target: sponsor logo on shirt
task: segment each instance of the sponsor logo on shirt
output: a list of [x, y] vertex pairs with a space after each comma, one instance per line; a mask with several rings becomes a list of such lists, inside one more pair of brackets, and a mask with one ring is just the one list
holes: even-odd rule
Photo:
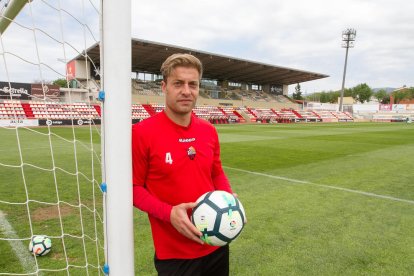
[[177, 140], [181, 143], [187, 143], [192, 142], [196, 140], [196, 138], [180, 138]]

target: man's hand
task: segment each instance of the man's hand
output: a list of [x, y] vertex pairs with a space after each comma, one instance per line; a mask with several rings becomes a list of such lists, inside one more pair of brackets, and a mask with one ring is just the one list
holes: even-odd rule
[[170, 218], [171, 223], [177, 231], [186, 237], [200, 244], [205, 244], [200, 238], [202, 234], [191, 222], [187, 214], [187, 209], [193, 208], [198, 204], [194, 203], [183, 203], [173, 207], [171, 211]]

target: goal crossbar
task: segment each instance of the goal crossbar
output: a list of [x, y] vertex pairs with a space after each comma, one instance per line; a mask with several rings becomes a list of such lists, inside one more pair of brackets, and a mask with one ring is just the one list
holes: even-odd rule
[[1, 15], [0, 20], [0, 34], [3, 34], [7, 28], [17, 15], [23, 8], [26, 4], [29, 1], [25, 0], [11, 0], [7, 5], [7, 6], [4, 11]]

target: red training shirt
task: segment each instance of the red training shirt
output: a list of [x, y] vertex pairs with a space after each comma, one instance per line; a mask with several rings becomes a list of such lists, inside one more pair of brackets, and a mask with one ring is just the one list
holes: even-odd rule
[[217, 249], [217, 247], [206, 245], [201, 245], [185, 237], [176, 230], [170, 222], [170, 215], [172, 207], [181, 203], [194, 202], [204, 193], [215, 190], [222, 190], [232, 193], [229, 182], [222, 168], [220, 157], [220, 147], [217, 133], [214, 127], [208, 122], [192, 115], [191, 122], [187, 128], [176, 124], [168, 118], [164, 111], [160, 113], [133, 126], [132, 133], [133, 188], [133, 202], [134, 206], [148, 213], [151, 226], [156, 255], [158, 259], [191, 259], [205, 256]]

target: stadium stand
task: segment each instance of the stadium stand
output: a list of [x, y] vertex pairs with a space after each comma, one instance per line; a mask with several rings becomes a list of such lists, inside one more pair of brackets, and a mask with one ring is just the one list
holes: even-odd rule
[[271, 122], [275, 122], [278, 120], [279, 116], [275, 111], [269, 108], [247, 108], [250, 112], [252, 114], [255, 116], [256, 122], [263, 122], [267, 123]]
[[294, 112], [298, 118], [297, 120], [307, 122], [317, 122], [321, 121], [321, 119], [319, 115], [315, 112], [314, 111], [302, 110], [295, 110], [291, 111]]
[[334, 115], [332, 111], [320, 110], [322, 111], [317, 111], [316, 110], [317, 114], [322, 121], [323, 122], [338, 122], [338, 120], [337, 116]]
[[278, 122], [283, 123], [287, 123], [296, 122], [298, 118], [299, 119], [297, 115], [291, 110], [293, 109], [281, 109], [281, 110], [276, 112], [279, 116], [280, 118]]
[[[352, 122], [356, 119], [361, 118], [362, 114], [356, 114], [355, 119], [351, 113], [325, 110], [304, 110], [288, 108], [274, 108], [221, 105], [217, 106], [204, 104], [198, 105], [193, 109], [193, 113], [197, 116], [215, 124], [234, 123], [281, 123], [304, 122]], [[6, 120], [23, 119], [56, 120], [68, 120], [77, 119], [88, 120], [101, 118], [100, 104], [89, 104], [82, 102], [70, 104], [59, 102], [30, 101], [10, 100], [0, 100], [0, 119]], [[378, 111], [365, 116], [363, 120], [367, 120], [377, 122], [402, 122], [414, 120], [414, 110], [410, 110], [396, 111], [390, 110], [388, 111]], [[132, 108], [131, 119], [135, 122], [143, 120], [152, 116], [160, 112], [165, 108], [165, 104], [153, 103], [149, 104], [133, 103]]]
[[22, 104], [18, 101], [7, 100], [1, 103], [0, 101], [0, 119], [23, 119], [27, 118], [24, 110]]
[[150, 105], [156, 114], [157, 113], [158, 113], [162, 111], [165, 107], [165, 105], [161, 104], [153, 104], [151, 105]]
[[339, 122], [343, 122], [354, 121], [353, 117], [352, 116], [349, 112], [333, 112], [333, 114], [337, 117]]
[[135, 93], [140, 95], [149, 96], [161, 96], [162, 94], [161, 86], [159, 82], [151, 81], [132, 80], [131, 84], [132, 88], [132, 93]]
[[414, 119], [414, 112], [408, 112], [388, 111], [386, 112], [379, 112], [372, 114], [372, 121], [379, 122], [402, 122], [410, 120], [413, 121]]
[[[248, 118], [247, 122], [256, 122], [256, 117], [248, 108], [244, 107], [240, 107], [239, 110], [240, 114], [243, 114]], [[243, 115], [241, 116], [245, 117]]]
[[99, 119], [100, 115], [95, 107], [96, 106], [90, 106], [85, 103], [75, 103], [71, 104], [52, 102], [32, 101], [23, 105], [25, 105], [24, 110], [27, 118], [44, 119]]
[[278, 95], [277, 98], [281, 103], [286, 103], [284, 104], [290, 103], [294, 103], [295, 101], [287, 96], [285, 95]]
[[207, 120], [211, 122], [212, 123], [228, 123], [229, 119], [229, 117], [221, 110], [217, 107], [213, 106], [197, 106], [193, 108], [193, 112], [196, 116]]
[[147, 110], [142, 106], [144, 105], [138, 104], [133, 104], [132, 107], [132, 119], [144, 120], [145, 119], [150, 117], [151, 116]]
[[235, 123], [245, 122], [245, 119], [237, 112], [236, 111], [233, 107], [218, 107], [218, 109], [222, 111], [225, 115], [226, 116], [229, 118], [229, 122], [237, 122]]

